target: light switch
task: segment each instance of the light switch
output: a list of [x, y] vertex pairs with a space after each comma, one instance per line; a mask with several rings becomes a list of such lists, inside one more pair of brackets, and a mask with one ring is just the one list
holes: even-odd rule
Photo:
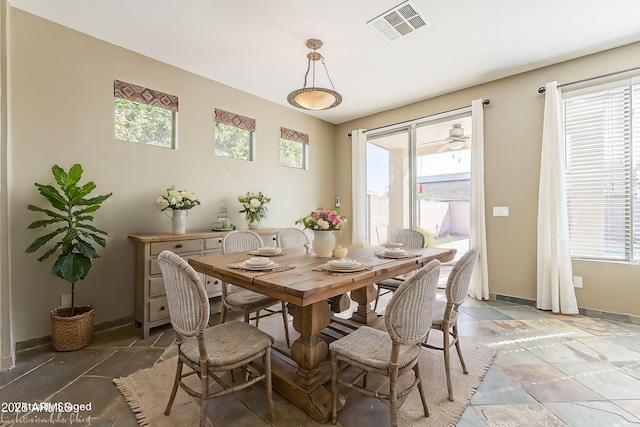
[[509, 207], [493, 207], [493, 216], [509, 216]]

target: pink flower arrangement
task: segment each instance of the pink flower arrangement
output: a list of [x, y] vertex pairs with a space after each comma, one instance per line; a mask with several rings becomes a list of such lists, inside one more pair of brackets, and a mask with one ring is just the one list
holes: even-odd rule
[[301, 224], [306, 228], [313, 230], [322, 231], [341, 230], [344, 226], [346, 222], [346, 218], [339, 215], [338, 211], [332, 210], [318, 209], [311, 212], [309, 216], [296, 221], [296, 224]]

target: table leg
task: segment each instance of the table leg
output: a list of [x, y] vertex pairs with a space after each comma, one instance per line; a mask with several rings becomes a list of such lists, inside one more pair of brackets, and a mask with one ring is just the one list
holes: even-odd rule
[[352, 315], [351, 319], [360, 323], [369, 324], [377, 318], [376, 312], [371, 309], [371, 302], [375, 301], [377, 291], [374, 285], [368, 285], [368, 286], [351, 291], [351, 299], [359, 303], [357, 310]]
[[[319, 333], [330, 324], [330, 311], [327, 301], [321, 301], [305, 307], [296, 306], [294, 312], [293, 327], [302, 335], [291, 344], [291, 359], [296, 363], [297, 367], [289, 366], [274, 358], [276, 362], [273, 371], [274, 376], [273, 380], [274, 388], [306, 411], [312, 418], [321, 423], [327, 422], [331, 416], [331, 392], [323, 385], [329, 378], [328, 374], [320, 372], [319, 366], [326, 358], [328, 354], [328, 344], [318, 337]], [[344, 397], [340, 396], [339, 403], [340, 408], [344, 403]]]

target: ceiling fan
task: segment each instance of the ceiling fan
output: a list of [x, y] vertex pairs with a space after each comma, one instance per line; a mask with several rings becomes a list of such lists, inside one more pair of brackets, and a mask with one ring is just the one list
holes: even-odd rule
[[449, 131], [449, 137], [445, 139], [427, 142], [420, 145], [428, 145], [438, 143], [446, 142], [448, 143], [443, 145], [435, 152], [438, 153], [443, 152], [447, 150], [459, 150], [463, 148], [471, 148], [471, 135], [465, 135], [464, 130], [460, 124], [453, 124], [451, 129]]

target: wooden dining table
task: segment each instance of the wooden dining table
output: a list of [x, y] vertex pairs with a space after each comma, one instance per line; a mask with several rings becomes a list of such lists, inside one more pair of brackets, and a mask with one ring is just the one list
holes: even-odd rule
[[378, 316], [370, 307], [376, 296], [375, 283], [408, 273], [421, 267], [436, 258], [442, 262], [453, 260], [456, 249], [432, 248], [406, 249], [407, 258], [388, 258], [384, 256], [385, 247], [375, 246], [349, 249], [348, 258], [358, 261], [366, 269], [351, 273], [325, 271], [324, 267], [331, 258], [321, 258], [303, 248], [284, 249], [280, 255], [271, 258], [284, 271], [250, 271], [238, 268], [238, 264], [254, 256], [247, 252], [191, 258], [188, 263], [197, 271], [222, 280], [287, 302], [293, 317], [293, 327], [301, 336], [291, 344], [290, 355], [273, 352], [272, 365], [273, 385], [276, 390], [302, 408], [316, 421], [325, 423], [331, 416], [331, 394], [324, 384], [330, 380], [329, 362], [325, 362], [328, 354], [328, 344], [319, 334], [330, 325], [332, 318], [328, 300], [336, 300], [349, 293], [351, 299], [359, 304], [350, 319], [358, 325], [373, 323]]

